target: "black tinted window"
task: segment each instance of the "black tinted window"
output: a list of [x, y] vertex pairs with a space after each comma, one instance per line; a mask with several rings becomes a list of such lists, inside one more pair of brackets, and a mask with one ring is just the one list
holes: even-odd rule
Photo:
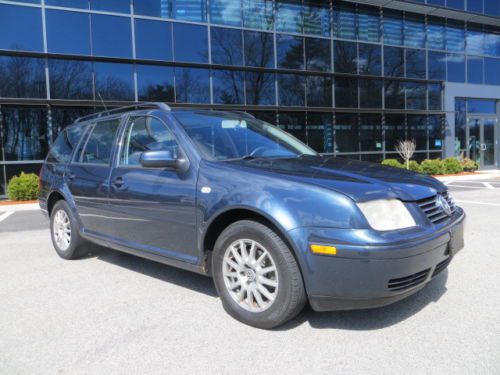
[[83, 127], [78, 126], [63, 131], [59, 134], [50, 151], [47, 158], [47, 162], [62, 163], [66, 163], [70, 161], [72, 153], [75, 147], [76, 147], [84, 129]]
[[96, 124], [93, 129], [87, 141], [83, 152], [81, 156], [80, 162], [85, 163], [109, 165], [112, 151], [114, 138], [120, 123], [120, 119], [112, 119], [114, 120], [103, 121]]

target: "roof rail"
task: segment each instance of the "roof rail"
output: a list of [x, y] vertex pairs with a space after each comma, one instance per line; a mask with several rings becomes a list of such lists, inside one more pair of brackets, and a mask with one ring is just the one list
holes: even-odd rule
[[98, 118], [106, 116], [117, 113], [124, 112], [132, 110], [147, 109], [158, 109], [163, 110], [170, 111], [171, 109], [167, 104], [159, 102], [148, 102], [146, 103], [140, 103], [128, 106], [121, 107], [92, 114], [77, 118], [74, 123], [77, 123], [95, 118]]

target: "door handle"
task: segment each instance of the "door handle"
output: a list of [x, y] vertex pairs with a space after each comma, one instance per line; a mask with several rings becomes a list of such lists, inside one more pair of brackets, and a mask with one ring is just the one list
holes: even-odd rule
[[71, 172], [70, 172], [66, 175], [68, 179], [68, 180], [72, 180], [76, 177], [75, 173]]
[[124, 184], [124, 181], [122, 177], [117, 177], [113, 180], [112, 185], [116, 188], [122, 188]]

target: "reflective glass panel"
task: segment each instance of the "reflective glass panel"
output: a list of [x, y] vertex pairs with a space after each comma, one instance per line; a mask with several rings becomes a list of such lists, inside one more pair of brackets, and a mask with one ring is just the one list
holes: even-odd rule
[[398, 81], [384, 81], [385, 99], [385, 108], [390, 109], [405, 109], [405, 87], [404, 82]]
[[51, 125], [50, 130], [52, 134], [52, 139], [56, 138], [61, 130], [72, 124], [77, 118], [93, 113], [94, 109], [91, 107], [82, 107], [78, 108], [68, 107], [55, 107], [51, 106], [50, 119], [51, 117]]
[[381, 47], [378, 45], [359, 43], [359, 56], [358, 60], [359, 72], [360, 74], [377, 75], [382, 75], [381, 56]]
[[335, 118], [335, 123], [334, 127], [335, 133], [335, 152], [358, 152], [360, 148], [359, 141], [358, 116], [356, 114], [336, 113]]
[[212, 27], [211, 30], [211, 50], [212, 62], [213, 64], [232, 65], [236, 65], [240, 66], [243, 65], [243, 39], [241, 30]]
[[287, 74], [277, 74], [278, 84], [278, 95], [279, 105], [286, 106], [305, 106], [305, 77], [301, 75]]
[[105, 100], [134, 100], [134, 88], [133, 69], [132, 65], [100, 62], [94, 62], [95, 79], [96, 91], [95, 96], [97, 101], [101, 97]]
[[433, 21], [429, 20], [427, 27], [427, 47], [431, 49], [445, 50], [445, 28], [444, 24], [439, 21]]
[[485, 34], [481, 31], [475, 30], [470, 27], [467, 31], [466, 44], [467, 46], [466, 50], [468, 54], [478, 55], [482, 55], [486, 54], [485, 41]]
[[485, 54], [492, 56], [496, 56], [500, 57], [500, 35], [495, 33], [490, 32], [485, 34], [484, 49], [485, 47]]
[[384, 15], [383, 26], [384, 43], [388, 44], [399, 45], [403, 45], [403, 22], [402, 15], [387, 11]]
[[139, 19], [135, 19], [135, 38], [136, 54], [137, 58], [142, 59], [163, 60], [170, 61], [173, 59], [172, 54], [172, 26], [170, 22], [158, 21]]
[[378, 80], [366, 79], [359, 79], [360, 93], [360, 108], [382, 108], [382, 81]]
[[83, 9], [87, 9], [89, 8], [89, 4], [88, 0], [45, 0], [45, 4], [48, 5], [66, 7]]
[[190, 21], [197, 22], [205, 22], [207, 18], [206, 17], [206, 4], [205, 0], [171, 0], [172, 14], [172, 18], [180, 20]]
[[73, 151], [76, 147], [78, 143], [85, 127], [73, 127], [60, 133], [55, 141], [51, 146], [50, 151], [47, 157], [46, 161], [54, 163], [66, 163], [70, 162]]
[[[174, 57], [175, 61], [208, 63], [208, 44], [207, 29], [205, 26], [177, 23], [173, 23], [174, 43]], [[189, 45], [189, 49], [185, 47]]]
[[36, 51], [43, 52], [42, 25], [41, 8], [24, 7], [4, 4], [0, 4], [0, 49], [4, 49], [26, 51]]
[[446, 80], [446, 54], [439, 52], [428, 51], [428, 79], [439, 80]]
[[238, 26], [242, 26], [242, 15], [241, 2], [232, 0], [212, 0], [210, 3], [211, 21], [212, 23], [225, 25]]
[[446, 27], [446, 47], [448, 51], [459, 52], [463, 52], [465, 48], [465, 32], [463, 24], [451, 24], [449, 23]]
[[500, 85], [500, 60], [498, 59], [490, 58], [486, 58], [484, 59], [485, 77], [485, 83], [487, 84], [496, 85]]
[[374, 42], [378, 42], [380, 38], [380, 31], [379, 16], [376, 11], [366, 10], [359, 7], [358, 14], [358, 39], [360, 40]]
[[432, 115], [428, 117], [428, 123], [429, 149], [434, 150], [441, 150], [443, 146], [443, 134], [442, 117], [439, 115]]
[[344, 108], [358, 108], [358, 84], [357, 79], [353, 78], [349, 78], [337, 77], [335, 80], [335, 107]]
[[172, 67], [141, 65], [136, 65], [138, 92], [138, 97], [139, 101], [148, 101], [173, 102], [175, 101], [174, 88], [174, 72]]
[[176, 102], [181, 103], [210, 103], [210, 96], [209, 73], [209, 69], [185, 68], [175, 68]]
[[427, 150], [427, 116], [417, 115], [407, 115], [408, 138], [415, 140], [416, 144], [416, 150]]
[[311, 71], [331, 71], [331, 52], [330, 43], [331, 43], [329, 39], [305, 38], [306, 67], [306, 70]]
[[136, 14], [156, 17], [167, 18], [171, 17], [169, 11], [170, 7], [169, 0], [134, 0], [134, 13]]
[[332, 113], [310, 112], [307, 115], [307, 144], [316, 151], [322, 153], [333, 153], [333, 128]]
[[304, 0], [304, 33], [307, 34], [318, 35], [327, 37], [330, 36], [330, 13], [329, 6], [328, 2], [324, 2], [316, 0]]
[[246, 66], [263, 67], [274, 68], [274, 39], [273, 34], [260, 32], [244, 31], [244, 46], [245, 64]]
[[332, 107], [332, 80], [330, 77], [314, 76], [306, 76], [307, 86], [307, 105], [313, 107]]
[[286, 32], [295, 32], [299, 33], [302, 32], [302, 25], [303, 21], [301, 1], [297, 0], [277, 0], [276, 3], [277, 10], [276, 15], [277, 15], [276, 22], [276, 30]]
[[471, 56], [467, 56], [467, 83], [483, 84], [484, 80], [484, 61], [482, 57]]
[[425, 20], [423, 17], [413, 16], [409, 16], [407, 15], [405, 19], [404, 26], [404, 32], [405, 46], [417, 48], [421, 48], [425, 47]]
[[402, 48], [384, 46], [384, 76], [404, 77], [404, 49]]
[[461, 83], [465, 82], [465, 58], [463, 55], [453, 54], [447, 54], [447, 80], [453, 82], [457, 82]]
[[273, 0], [243, 0], [243, 23], [244, 27], [267, 30], [273, 30]]
[[494, 114], [496, 113], [496, 101], [494, 100], [476, 99], [467, 99], [467, 112], [470, 113]]
[[244, 91], [244, 72], [231, 70], [212, 70], [213, 101], [217, 104], [245, 104]]
[[[483, 0], [467, 0], [467, 10], [472, 12], [481, 13], [483, 12]], [[489, 0], [485, 0], [487, 1]]]
[[348, 4], [342, 5], [344, 6], [334, 8], [334, 35], [338, 38], [356, 40], [356, 15], [354, 6]]
[[426, 83], [407, 82], [405, 83], [406, 93], [406, 102], [407, 100], [406, 109], [422, 110], [426, 110]]
[[484, 12], [485, 14], [489, 14], [497, 16], [500, 16], [500, 0], [485, 0], [484, 3]]
[[455, 101], [456, 106], [455, 119], [455, 156], [460, 155], [461, 151], [466, 148], [466, 120], [465, 103], [465, 99], [461, 98], [456, 98]]
[[15, 98], [46, 98], [45, 60], [39, 58], [32, 58], [17, 56], [0, 56], [0, 97]]
[[128, 58], [132, 58], [131, 24], [129, 18], [113, 16], [92, 14], [92, 49], [93, 55], [100, 56], [121, 57]]
[[87, 61], [67, 60], [59, 60], [49, 59], [50, 94], [52, 99], [85, 99], [92, 100], [93, 96], [92, 87], [93, 83], [92, 70], [92, 63]]
[[336, 72], [356, 74], [357, 72], [357, 43], [353, 42], [334, 41], [334, 71]]
[[120, 119], [111, 119], [113, 120], [108, 120], [97, 122], [86, 142], [85, 147], [78, 162], [89, 164], [109, 165], [111, 161], [111, 157], [112, 153], [115, 136], [120, 124]]
[[[386, 152], [394, 152], [396, 144], [400, 141], [406, 139], [405, 128], [405, 116], [401, 114], [385, 114], [385, 141], [386, 143], [385, 148]], [[398, 155], [387, 155], [388, 159], [390, 157], [398, 158]]]
[[426, 79], [426, 54], [425, 50], [410, 49], [406, 49], [406, 77], [411, 78], [415, 78]]
[[53, 53], [91, 55], [90, 44], [89, 15], [84, 13], [54, 10], [46, 9], [47, 29], [47, 37], [48, 51]]
[[246, 83], [245, 81], [246, 99], [247, 105], [274, 105], [276, 102], [275, 77], [274, 73], [254, 72], [246, 72]]
[[[446, 6], [450, 8], [453, 8], [463, 10], [465, 5], [465, 0], [446, 0]], [[486, 0], [488, 1], [490, 0]]]
[[304, 69], [304, 55], [303, 38], [294, 36], [277, 34], [276, 39], [277, 37], [277, 64], [279, 68], [296, 69]]
[[442, 104], [441, 85], [439, 84], [429, 84], [428, 87], [428, 109], [431, 110], [441, 110], [442, 108]]
[[305, 113], [301, 112], [279, 112], [278, 117], [278, 125], [280, 128], [304, 142], [306, 142], [305, 121]]
[[381, 115], [375, 114], [361, 114], [360, 117], [359, 131], [360, 147], [360, 151], [382, 151], [382, 130]]
[[94, 10], [106, 11], [122, 13], [130, 13], [130, 0], [90, 0], [90, 8]]

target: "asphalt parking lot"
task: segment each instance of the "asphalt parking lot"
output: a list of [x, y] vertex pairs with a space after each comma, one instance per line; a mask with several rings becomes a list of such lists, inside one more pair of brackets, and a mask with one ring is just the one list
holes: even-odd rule
[[57, 257], [50, 242], [48, 224], [39, 211], [24, 211], [6, 215], [0, 205], [0, 374], [13, 374], [207, 373], [228, 374], [290, 373], [423, 374], [500, 374], [500, 179], [484, 181], [447, 183], [455, 199], [468, 213], [465, 236], [466, 247], [458, 254], [449, 267], [419, 293], [391, 306], [364, 311], [316, 313], [308, 309], [290, 323], [274, 331], [264, 331], [245, 326], [230, 318], [223, 310], [210, 279], [114, 251], [92, 248], [92, 254], [79, 261], [65, 261]]

